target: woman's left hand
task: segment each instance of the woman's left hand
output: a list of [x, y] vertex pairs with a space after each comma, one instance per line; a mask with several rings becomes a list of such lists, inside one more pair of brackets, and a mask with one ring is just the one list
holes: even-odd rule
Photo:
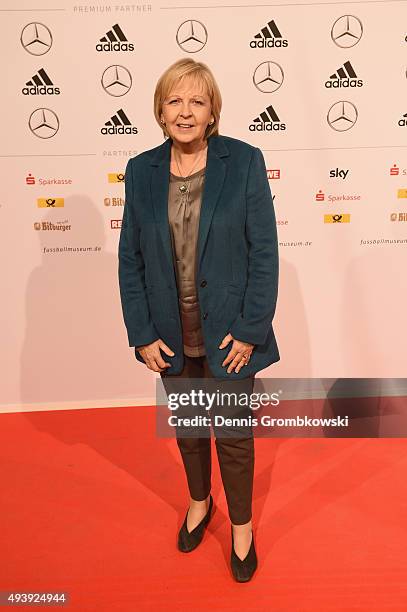
[[250, 359], [250, 357], [255, 345], [235, 339], [229, 332], [224, 338], [219, 346], [219, 350], [223, 348], [231, 341], [233, 341], [232, 347], [222, 364], [222, 367], [230, 363], [226, 373], [231, 373], [235, 368], [235, 372], [238, 373], [242, 367], [248, 363]]

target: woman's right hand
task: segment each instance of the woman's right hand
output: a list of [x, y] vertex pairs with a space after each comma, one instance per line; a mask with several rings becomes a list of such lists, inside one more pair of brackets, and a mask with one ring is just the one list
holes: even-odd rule
[[165, 371], [166, 368], [171, 366], [171, 364], [164, 361], [160, 353], [160, 348], [165, 353], [170, 356], [174, 356], [175, 353], [160, 339], [159, 339], [149, 344], [135, 347], [145, 362], [146, 366], [153, 371], [158, 372]]

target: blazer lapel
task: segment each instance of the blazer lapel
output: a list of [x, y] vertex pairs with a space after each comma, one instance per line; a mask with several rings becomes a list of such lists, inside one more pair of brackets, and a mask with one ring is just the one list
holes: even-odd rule
[[213, 215], [221, 193], [226, 173], [226, 166], [224, 162], [221, 158], [229, 155], [229, 151], [219, 137], [209, 137], [208, 144], [207, 159], [204, 186], [202, 197], [199, 226], [197, 252], [197, 269], [199, 273], [200, 265], [204, 250]]
[[[202, 258], [213, 215], [221, 193], [226, 173], [226, 166], [222, 158], [229, 155], [229, 151], [219, 136], [212, 136], [208, 140], [207, 160], [199, 223], [197, 251], [197, 270], [199, 271], [200, 262]], [[170, 169], [171, 140], [167, 139], [158, 149], [151, 163], [154, 167], [151, 177], [151, 194], [154, 212], [163, 246], [165, 259], [170, 268], [175, 283], [175, 272], [173, 261], [172, 245], [168, 217], [168, 201]]]
[[173, 257], [168, 215], [168, 204], [170, 165], [171, 140], [167, 139], [158, 149], [151, 163], [154, 167], [151, 176], [151, 199], [157, 224], [157, 228], [161, 237], [163, 249], [163, 254], [165, 262], [169, 267], [169, 274], [174, 274], [172, 278], [175, 284], [175, 271], [173, 263]]

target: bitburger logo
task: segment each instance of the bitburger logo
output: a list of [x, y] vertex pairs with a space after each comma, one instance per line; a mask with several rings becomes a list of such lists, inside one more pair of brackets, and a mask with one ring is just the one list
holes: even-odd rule
[[71, 223], [70, 225], [67, 220], [65, 221], [57, 221], [54, 223], [49, 221], [35, 222], [34, 225], [34, 229], [38, 231], [40, 230], [45, 231], [62, 231], [62, 232], [71, 230]]
[[119, 24], [115, 24], [100, 40], [96, 45], [96, 50], [100, 52], [121, 51], [134, 51], [134, 43], [129, 43]]
[[390, 220], [393, 221], [398, 221], [407, 222], [407, 213], [405, 212], [401, 212], [397, 213], [391, 213]]
[[120, 197], [116, 197], [110, 198], [111, 197], [108, 197], [104, 198], [104, 205], [107, 206], [124, 206], [125, 202], [125, 200], [124, 199]]
[[250, 131], [277, 131], [281, 130], [282, 131], [286, 129], [286, 124], [282, 123], [272, 105], [269, 105], [266, 109], [255, 118], [249, 126]]
[[101, 129], [101, 134], [105, 135], [124, 134], [137, 134], [138, 132], [137, 128], [133, 126], [124, 111], [120, 109], [105, 124]]
[[44, 68], [41, 68], [25, 85], [22, 89], [23, 95], [60, 95], [60, 89], [57, 87], [55, 87], [52, 81], [46, 72]]
[[363, 86], [363, 80], [358, 78], [356, 73], [350, 62], [351, 61], [347, 61], [334, 73], [333, 73], [325, 83], [325, 88], [350, 88], [359, 87]]
[[284, 39], [283, 38], [277, 25], [275, 21], [271, 19], [265, 27], [261, 28], [260, 32], [254, 35], [253, 39], [250, 41], [249, 46], [252, 48], [279, 48], [288, 46], [288, 40]]

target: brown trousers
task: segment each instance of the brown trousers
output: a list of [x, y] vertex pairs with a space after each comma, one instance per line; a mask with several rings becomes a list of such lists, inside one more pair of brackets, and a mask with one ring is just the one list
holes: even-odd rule
[[[251, 520], [254, 470], [254, 440], [252, 434], [251, 427], [243, 431], [249, 431], [249, 435], [234, 437], [216, 434], [215, 428], [215, 443], [221, 475], [228, 507], [229, 518], [233, 524], [244, 524]], [[183, 437], [176, 426], [176, 437], [185, 469], [190, 495], [192, 499], [200, 501], [207, 498], [211, 490], [211, 440], [210, 433], [204, 437]], [[171, 380], [178, 378], [210, 378], [219, 381], [219, 391], [228, 392], [233, 381], [214, 379], [208, 365], [206, 356], [198, 357], [191, 357], [184, 355], [185, 361], [184, 368], [180, 374], [171, 376], [161, 372], [162, 381], [167, 394], [171, 389]], [[251, 415], [251, 409], [247, 407], [230, 406], [218, 408], [216, 414], [222, 414], [229, 418]], [[250, 376], [242, 381], [245, 392], [249, 394], [253, 391], [254, 376]]]

